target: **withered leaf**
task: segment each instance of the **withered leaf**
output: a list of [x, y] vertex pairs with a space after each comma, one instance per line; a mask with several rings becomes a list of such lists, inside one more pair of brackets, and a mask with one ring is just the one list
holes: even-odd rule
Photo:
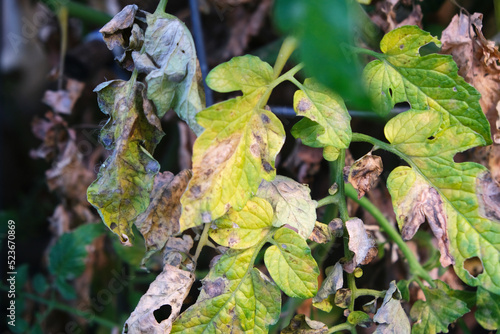
[[73, 79], [68, 79], [66, 85], [66, 89], [62, 90], [54, 91], [46, 91], [42, 100], [46, 104], [52, 108], [56, 112], [70, 115], [77, 100], [80, 96], [82, 92], [85, 85], [84, 83]]
[[135, 224], [145, 239], [146, 253], [142, 262], [143, 265], [152, 254], [163, 248], [170, 236], [177, 234], [180, 230], [179, 219], [181, 212], [180, 198], [185, 190], [192, 173], [188, 170], [184, 170], [175, 176], [167, 171], [156, 175], [154, 182], [153, 189], [150, 196], [150, 203], [147, 209], [136, 218]]
[[490, 172], [484, 172], [477, 176], [476, 183], [476, 193], [478, 198], [479, 208], [480, 215], [484, 217], [495, 221], [500, 224], [500, 189], [498, 185], [493, 181]]
[[[151, 284], [147, 292], [141, 298], [135, 309], [125, 323], [123, 333], [133, 334], [138, 333], [164, 334], [170, 332], [173, 322], [181, 312], [181, 308], [184, 300], [188, 294], [195, 279], [194, 275], [188, 272], [166, 264], [161, 272]], [[168, 318], [158, 323], [155, 318], [154, 312], [164, 305], [169, 305], [171, 308], [171, 312]]]
[[395, 281], [392, 281], [389, 288], [386, 293], [383, 303], [374, 316], [373, 320], [379, 324], [375, 332], [377, 334], [402, 333], [410, 333], [411, 329], [409, 320], [404, 310], [401, 305], [401, 294], [396, 285]]
[[273, 220], [273, 226], [278, 227], [287, 224], [296, 229], [299, 234], [305, 239], [310, 236], [314, 228], [316, 221], [316, 201], [312, 200], [310, 196], [310, 190], [308, 186], [300, 184], [292, 179], [283, 176], [277, 175], [273, 181], [262, 181], [257, 192], [257, 196], [267, 199], [274, 209], [275, 213]]
[[438, 241], [439, 249], [441, 253], [440, 261], [443, 267], [454, 264], [454, 259], [450, 252], [450, 243], [447, 228], [447, 216], [444, 210], [443, 201], [440, 194], [424, 180], [421, 176], [416, 173], [409, 167], [397, 167], [391, 174], [387, 182], [388, 186], [391, 191], [397, 187], [400, 195], [396, 199], [393, 195], [393, 203], [402, 236], [404, 240], [409, 240], [413, 237], [420, 226], [426, 219]]
[[312, 320], [306, 316], [302, 314], [296, 314], [290, 322], [290, 324], [279, 333], [284, 334], [324, 334], [328, 333], [328, 327], [323, 323], [319, 321]]
[[182, 238], [178, 237], [172, 237], [168, 238], [164, 248], [163, 256], [164, 256], [163, 260], [164, 264], [168, 264], [177, 267], [179, 267], [186, 254], [188, 254], [194, 243], [193, 238], [189, 235], [183, 235]]
[[50, 111], [45, 114], [45, 119], [35, 117], [32, 122], [32, 132], [38, 139], [43, 140], [43, 144], [38, 149], [30, 151], [30, 157], [34, 159], [41, 158], [51, 161], [64, 151], [69, 141], [74, 140], [76, 136], [74, 130], [68, 128], [66, 121], [60, 116]]
[[128, 33], [124, 32], [132, 27], [138, 7], [137, 5], [128, 5], [121, 10], [116, 16], [98, 31], [103, 34], [104, 41], [110, 50], [111, 50], [118, 46], [126, 47], [125, 35]]
[[331, 232], [328, 225], [318, 222], [316, 222], [312, 232], [308, 239], [317, 243], [326, 243], [330, 241], [332, 237]]
[[325, 272], [327, 276], [323, 282], [317, 294], [313, 299], [313, 306], [314, 306], [326, 312], [330, 312], [333, 307], [333, 303], [331, 299], [335, 294], [337, 290], [341, 289], [343, 285], [343, 272], [342, 265], [338, 262], [332, 267], [326, 268]]
[[364, 156], [353, 163], [349, 170], [348, 178], [348, 182], [351, 183], [358, 193], [358, 199], [364, 196], [376, 183], [383, 169], [382, 163], [382, 159], [378, 156], [369, 153]]
[[349, 236], [348, 248], [354, 253], [354, 257], [349, 263], [345, 265], [344, 269], [348, 272], [352, 273], [357, 266], [361, 265], [365, 265], [369, 263], [377, 256], [378, 252], [374, 238], [366, 232], [364, 224], [360, 218], [354, 218], [347, 221], [345, 225]]
[[110, 115], [110, 119], [101, 131], [101, 141], [106, 148], [113, 149], [112, 155], [108, 157], [100, 169], [97, 180], [88, 188], [87, 195], [89, 202], [97, 208], [105, 224], [120, 237], [122, 243], [129, 244], [132, 233], [130, 228], [136, 217], [147, 209], [155, 175], [159, 172], [159, 164], [151, 155], [156, 145], [163, 135], [160, 122], [154, 112], [151, 104], [145, 97], [145, 89], [143, 84], [132, 81], [113, 80], [104, 83], [96, 87], [99, 105], [103, 113]]

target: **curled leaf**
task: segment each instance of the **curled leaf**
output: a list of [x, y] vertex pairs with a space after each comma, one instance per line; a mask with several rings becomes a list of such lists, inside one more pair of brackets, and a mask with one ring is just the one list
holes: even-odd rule
[[328, 327], [323, 323], [319, 321], [312, 320], [306, 316], [302, 314], [296, 314], [290, 322], [290, 324], [279, 333], [284, 334], [324, 334], [328, 333]]
[[147, 209], [135, 219], [135, 224], [145, 239], [146, 253], [142, 262], [143, 265], [152, 254], [163, 248], [169, 237], [178, 233], [180, 229], [179, 222], [181, 211], [180, 199], [192, 174], [189, 170], [184, 170], [175, 176], [169, 172], [160, 173], [155, 176], [153, 188], [150, 197], [150, 203]]
[[358, 193], [358, 199], [364, 196], [376, 183], [383, 169], [382, 160], [379, 156], [373, 155], [369, 153], [356, 161], [351, 165], [349, 170], [348, 177], [348, 182], [351, 183]]
[[345, 225], [349, 236], [349, 241], [348, 246], [351, 251], [354, 252], [354, 257], [349, 263], [345, 265], [344, 269], [348, 272], [352, 273], [357, 266], [361, 265], [365, 265], [371, 262], [378, 254], [378, 250], [375, 244], [375, 241], [373, 237], [367, 233], [362, 220], [358, 218], [354, 218], [347, 221]]
[[76, 102], [80, 96], [85, 86], [85, 84], [76, 80], [71, 79], [67, 79], [66, 87], [64, 90], [52, 91], [46, 91], [43, 98], [42, 102], [48, 105], [56, 112], [70, 115]]
[[410, 333], [411, 329], [409, 320], [401, 304], [401, 294], [396, 285], [395, 281], [391, 281], [389, 289], [387, 291], [381, 306], [373, 317], [374, 322], [379, 324], [375, 332], [376, 334], [401, 333]]
[[113, 17], [114, 18], [98, 31], [103, 34], [104, 41], [110, 50], [114, 49], [115, 47], [120, 46], [125, 47], [127, 43], [125, 40], [127, 33], [126, 31], [133, 25], [138, 7], [137, 5], [127, 5], [117, 14]]
[[440, 262], [444, 268], [454, 263], [454, 259], [450, 252], [450, 244], [447, 227], [447, 216], [444, 210], [444, 205], [440, 194], [432, 187], [420, 176], [408, 167], [398, 167], [391, 173], [387, 182], [389, 189], [393, 190], [399, 187], [398, 196], [393, 200], [395, 210], [401, 230], [401, 233], [404, 240], [411, 240], [421, 224], [427, 219], [432, 231], [438, 240], [439, 249], [441, 253]]
[[309, 237], [313, 231], [316, 221], [316, 201], [312, 200], [310, 196], [310, 190], [308, 186], [300, 184], [292, 179], [279, 175], [272, 181], [262, 181], [257, 192], [257, 196], [267, 199], [273, 207], [275, 212], [273, 220], [273, 226], [280, 227], [286, 224], [296, 229], [299, 234], [305, 239]]
[[325, 271], [327, 275], [322, 284], [317, 294], [313, 299], [313, 306], [322, 310], [326, 312], [330, 312], [333, 307], [333, 303], [334, 301], [329, 298], [334, 296], [337, 290], [341, 289], [343, 285], [343, 272], [342, 265], [338, 262], [332, 267], [328, 267]]
[[326, 243], [330, 241], [332, 237], [331, 232], [328, 226], [328, 225], [318, 222], [316, 222], [313, 230], [311, 234], [308, 239], [317, 243]]
[[[194, 275], [188, 272], [166, 264], [161, 272], [151, 284], [149, 288], [139, 301], [135, 309], [125, 323], [123, 331], [124, 334], [145, 333], [158, 334], [169, 333], [172, 327], [172, 324], [179, 314], [184, 300], [188, 294], [195, 279]], [[169, 317], [158, 323], [153, 312], [167, 305], [171, 311]]]

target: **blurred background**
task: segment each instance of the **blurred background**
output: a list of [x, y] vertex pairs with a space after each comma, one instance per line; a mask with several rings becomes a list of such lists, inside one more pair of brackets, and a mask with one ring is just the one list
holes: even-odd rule
[[[139, 268], [145, 247], [138, 232], [134, 246], [125, 249], [102, 223], [88, 225], [99, 220], [97, 213], [86, 201], [86, 188], [95, 179], [98, 169], [108, 154], [98, 142], [99, 129], [108, 119], [98, 108], [94, 89], [99, 83], [116, 78], [127, 79], [131, 74], [116, 64], [114, 54], [107, 49], [98, 30], [126, 5], [135, 3], [143, 10], [153, 13], [158, 3], [154, 0], [134, 1], [3, 0], [1, 8], [0, 153], [0, 215], [2, 288], [7, 290], [7, 220], [15, 221], [17, 316], [16, 333], [119, 333], [123, 323], [161, 269], [161, 259], [152, 258], [148, 264], [149, 272]], [[166, 11], [183, 20], [196, 38], [204, 42], [203, 65], [208, 70], [232, 57], [251, 53], [273, 64], [284, 36], [276, 24], [273, 0], [203, 0], [193, 1], [169, 0]], [[498, 1], [390, 0], [373, 0], [365, 9], [364, 17], [373, 27], [373, 39], [364, 45], [375, 49], [384, 33], [399, 25], [415, 24], [439, 37], [456, 13], [483, 13], [483, 35], [494, 42], [499, 38]], [[330, 184], [328, 163], [322, 159], [322, 151], [304, 146], [288, 133], [296, 120], [291, 108], [295, 87], [285, 83], [277, 88], [268, 103], [285, 125], [287, 140], [276, 162], [278, 173], [310, 185], [313, 198], [325, 197]], [[154, 154], [163, 169], [176, 173], [190, 167], [192, 145], [196, 136], [171, 110], [161, 121], [165, 135]], [[382, 236], [380, 248], [387, 256], [367, 266], [364, 282], [367, 286], [404, 277], [405, 271], [400, 264], [391, 262], [391, 247]], [[355, 110], [356, 104], [347, 100], [348, 107], [353, 113], [352, 129], [381, 138], [384, 120], [367, 110]], [[388, 217], [394, 217], [390, 199], [384, 187], [380, 184], [369, 196]], [[186, 306], [195, 301], [199, 280], [206, 274], [212, 254], [208, 252], [201, 261], [199, 275]], [[370, 147], [356, 144], [351, 147], [351, 162], [369, 151]], [[383, 179], [400, 161], [382, 154], [385, 169]], [[342, 314], [313, 314], [327, 324], [333, 324]], [[343, 255], [340, 248], [338, 254], [327, 251], [325, 265], [331, 265]], [[231, 95], [207, 93], [216, 103]], [[332, 213], [320, 211], [318, 216], [328, 222]], [[309, 304], [296, 304], [306, 313], [312, 311]], [[481, 332], [472, 316], [468, 327]], [[430, 243], [430, 238], [423, 234], [416, 242]], [[201, 27], [193, 26], [193, 16], [201, 18]], [[1, 320], [0, 329], [6, 333], [10, 331]], [[356, 214], [357, 207], [351, 202], [350, 210]], [[364, 222], [375, 224], [374, 220], [367, 216]], [[458, 334], [463, 330], [459, 326], [451, 330]], [[67, 17], [60, 9], [62, 5], [67, 9]], [[7, 307], [3, 295], [1, 308]]]

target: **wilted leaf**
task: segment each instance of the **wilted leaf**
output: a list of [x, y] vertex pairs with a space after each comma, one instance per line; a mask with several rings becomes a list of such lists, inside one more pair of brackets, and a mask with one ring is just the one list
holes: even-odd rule
[[328, 226], [328, 225], [318, 222], [316, 222], [313, 230], [311, 234], [308, 239], [314, 242], [319, 243], [326, 243], [330, 241], [332, 237], [331, 232]]
[[157, 11], [153, 14], [147, 14], [146, 18], [148, 26], [146, 30], [142, 57], [134, 57], [134, 62], [139, 69], [147, 75], [145, 79], [147, 86], [147, 96], [154, 104], [160, 118], [170, 109], [174, 110], [180, 118], [187, 122], [193, 131], [198, 135], [204, 130], [195, 119], [197, 113], [205, 107], [204, 90], [200, 85], [201, 77], [201, 72], [199, 72], [194, 43], [191, 34], [182, 21], [171, 15]]
[[45, 114], [46, 119], [35, 117], [32, 122], [32, 132], [37, 138], [43, 141], [43, 143], [38, 149], [29, 151], [32, 159], [41, 158], [51, 161], [56, 158], [60, 152], [64, 151], [66, 146], [71, 139], [76, 137], [74, 130], [69, 129], [66, 121], [59, 115], [50, 111]]
[[475, 313], [475, 317], [479, 324], [484, 328], [488, 330], [496, 330], [500, 328], [500, 295], [494, 294], [483, 288], [479, 285], [477, 292], [477, 309]]
[[352, 292], [350, 289], [346, 288], [342, 288], [338, 290], [337, 290], [335, 294], [334, 301], [335, 305], [336, 305], [341, 308], [345, 308], [349, 307], [351, 300], [352, 296]]
[[429, 185], [424, 178], [408, 167], [397, 167], [390, 175], [387, 182], [388, 187], [392, 194], [397, 192], [396, 198], [393, 197], [394, 206], [402, 236], [404, 240], [410, 240], [414, 236], [421, 224], [427, 220], [433, 233], [437, 239], [441, 255], [440, 260], [442, 266], [445, 267], [455, 263], [453, 256], [450, 253], [450, 242], [447, 229], [447, 217], [442, 199], [438, 191]]
[[[375, 2], [375, 10], [370, 11], [370, 19], [386, 33], [399, 27], [407, 25], [413, 25], [422, 26], [422, 20], [423, 16], [421, 6], [417, 3], [411, 3], [411, 12], [409, 8], [409, 3], [399, 0], [386, 0]], [[358, 0], [361, 4], [362, 2]]]
[[[347, 148], [350, 143], [352, 134], [350, 124], [350, 116], [341, 97], [330, 91], [311, 79], [306, 79], [302, 89], [297, 91], [294, 96], [294, 109], [297, 115], [306, 117], [301, 120], [294, 125], [291, 131], [292, 135], [296, 138], [300, 138], [304, 144], [313, 147], [321, 147], [325, 148], [324, 155], [326, 159], [331, 161], [336, 160], [338, 154], [338, 150]], [[337, 154], [331, 154], [335, 150]]]
[[175, 322], [171, 333], [241, 333], [245, 332], [256, 333], [267, 333], [269, 325], [276, 323], [280, 315], [281, 297], [280, 292], [277, 286], [256, 268], [253, 268], [254, 253], [260, 249], [250, 248], [245, 250], [229, 250], [222, 256], [202, 282], [203, 286], [196, 304], [187, 309]]
[[330, 300], [330, 296], [334, 296], [337, 290], [343, 287], [343, 272], [342, 265], [338, 262], [332, 267], [326, 268], [325, 272], [327, 276], [324, 280], [317, 294], [313, 299], [313, 306], [314, 306], [326, 312], [330, 312], [333, 307], [332, 301]]
[[337, 237], [342, 237], [344, 232], [343, 229], [344, 225], [342, 220], [339, 218], [334, 218], [328, 225], [330, 232], [331, 230], [332, 237], [339, 238]]
[[309, 298], [314, 296], [318, 289], [318, 284], [317, 279], [319, 275], [319, 270], [316, 262], [312, 256], [306, 241], [295, 232], [284, 227], [276, 231], [274, 235], [273, 245], [266, 250], [264, 257], [264, 261], [271, 276], [276, 283], [288, 296], [298, 298]]
[[[433, 200], [442, 201], [442, 213], [447, 222], [451, 256], [455, 259], [454, 269], [458, 276], [468, 284], [474, 286], [481, 285], [492, 292], [500, 292], [500, 271], [493, 269], [500, 261], [500, 224], [488, 219], [488, 215], [480, 207], [481, 191], [477, 191], [479, 178], [486, 172], [486, 168], [474, 163], [454, 163], [453, 158], [456, 153], [483, 144], [484, 140], [474, 132], [458, 124], [439, 131], [442, 126], [440, 113], [432, 110], [426, 111], [408, 111], [390, 120], [386, 125], [385, 134], [391, 145], [410, 161], [413, 168], [399, 167], [392, 172], [388, 179], [388, 184], [399, 223], [403, 225], [403, 217], [411, 217], [410, 206], [413, 201], [405, 202], [407, 195], [420, 196], [420, 192], [413, 191], [419, 188], [433, 195]], [[486, 270], [477, 277], [473, 277], [464, 267], [465, 260], [475, 257], [481, 259]], [[402, 209], [401, 204], [406, 204], [406, 211]]]
[[364, 196], [376, 183], [379, 177], [383, 170], [382, 160], [379, 156], [373, 155], [370, 153], [355, 161], [350, 167], [348, 177], [348, 182], [351, 183], [358, 193], [358, 199]]
[[[457, 73], [457, 67], [450, 56], [431, 54], [424, 56], [419, 55], [419, 48], [432, 42], [439, 46], [441, 45], [440, 41], [436, 38], [414, 26], [406, 26], [394, 30], [385, 35], [380, 44], [383, 53], [375, 60], [369, 63], [364, 70], [364, 77], [377, 112], [383, 115], [387, 114], [396, 103], [408, 102], [414, 110], [424, 110], [431, 109], [440, 113], [442, 120], [441, 129], [456, 126], [462, 128], [467, 128], [478, 134], [484, 139], [483, 143], [491, 143], [489, 125], [482, 112], [479, 103], [480, 95], [475, 89], [464, 81]], [[401, 133], [401, 142], [405, 136]]]
[[296, 314], [290, 322], [290, 324], [279, 333], [284, 334], [324, 334], [328, 333], [328, 327], [324, 323], [317, 321], [312, 320], [306, 316], [302, 314]]
[[192, 247], [194, 243], [193, 238], [189, 235], [183, 235], [182, 238], [178, 237], [170, 237], [167, 241], [165, 245], [163, 254], [164, 256], [163, 263], [168, 264], [172, 266], [179, 267], [184, 259], [187, 255]]
[[67, 280], [71, 280], [81, 275], [85, 269], [85, 261], [88, 252], [86, 248], [97, 236], [101, 235], [103, 231], [100, 224], [85, 224], [71, 232], [63, 234], [51, 248], [48, 257], [48, 268], [50, 273], [57, 278], [56, 283], [57, 288], [66, 299], [70, 299], [76, 296], [75, 292], [72, 286], [68, 284]]
[[244, 208], [240, 212], [230, 208], [229, 213], [213, 222], [217, 228], [210, 230], [210, 237], [221, 245], [236, 249], [243, 249], [254, 246], [258, 243], [270, 232], [272, 228], [273, 210], [270, 204], [262, 198], [254, 197], [248, 201]]
[[[124, 324], [123, 333], [145, 333], [158, 334], [169, 333], [172, 327], [172, 324], [179, 314], [184, 300], [188, 294], [195, 279], [194, 275], [188, 272], [166, 264], [161, 272], [151, 284], [146, 292], [141, 298], [135, 309]], [[170, 312], [168, 318], [158, 322], [155, 318], [154, 312], [159, 309], [168, 305]]]
[[180, 199], [186, 188], [192, 173], [188, 170], [184, 170], [175, 176], [171, 173], [167, 171], [156, 175], [154, 181], [153, 189], [150, 196], [150, 202], [146, 211], [139, 215], [136, 219], [134, 223], [145, 239], [146, 253], [142, 262], [143, 265], [152, 254], [163, 248], [169, 237], [178, 233], [180, 229], [179, 222], [181, 211]]
[[412, 329], [412, 334], [434, 334], [442, 332], [448, 333], [448, 325], [469, 311], [466, 305], [466, 303], [454, 297], [448, 295], [445, 290], [449, 290], [445, 283], [441, 284], [446, 289], [438, 288], [429, 288], [424, 286], [423, 291], [425, 295], [426, 301], [419, 300], [415, 302], [411, 310], [410, 315], [415, 322]]
[[106, 82], [96, 87], [99, 105], [103, 113], [110, 115], [110, 119], [101, 131], [101, 141], [106, 148], [113, 148], [113, 154], [102, 164], [97, 180], [88, 187], [87, 195], [89, 202], [97, 208], [105, 224], [115, 233], [119, 236], [122, 243], [129, 244], [132, 234], [130, 228], [136, 217], [147, 209], [154, 178], [160, 168], [158, 162], [150, 155], [163, 135], [159, 119], [154, 113], [153, 108], [145, 96], [144, 86], [140, 83], [115, 80]]
[[[198, 114], [197, 120], [205, 129], [195, 142], [193, 150], [193, 176], [185, 193], [181, 200], [183, 210], [180, 221], [181, 231], [217, 219], [223, 215], [232, 207], [237, 211], [241, 210], [249, 199], [256, 191], [263, 178], [269, 182], [275, 177], [274, 160], [284, 142], [285, 134], [283, 126], [277, 117], [269, 111], [259, 107], [258, 102], [266, 90], [266, 86], [256, 88], [252, 85], [256, 82], [272, 82], [272, 69], [269, 64], [263, 62], [256, 57], [248, 56], [233, 58], [230, 62], [220, 65], [211, 71], [207, 78], [207, 83], [211, 88], [219, 90], [227, 84], [226, 79], [221, 73], [232, 72], [230, 88], [244, 91], [243, 96], [228, 100], [214, 105]], [[222, 83], [219, 77], [224, 77]], [[251, 70], [258, 69], [256, 73]]]
[[116, 16], [98, 31], [103, 34], [104, 41], [110, 50], [111, 50], [118, 46], [126, 47], [126, 43], [125, 39], [127, 34], [126, 31], [133, 25], [136, 13], [138, 9], [138, 5], [128, 5], [123, 8]]
[[289, 178], [279, 175], [272, 181], [262, 181], [257, 192], [257, 196], [267, 199], [273, 207], [275, 212], [273, 220], [273, 226], [280, 227], [287, 224], [296, 229], [299, 234], [305, 239], [310, 236], [316, 222], [316, 201], [312, 200], [310, 196], [310, 190], [307, 185], [303, 185]]
[[42, 100], [46, 104], [52, 108], [56, 112], [70, 115], [77, 100], [80, 96], [84, 88], [85, 84], [76, 80], [71, 79], [67, 79], [66, 86], [66, 90], [50, 91], [46, 91]]
[[411, 329], [409, 320], [404, 310], [401, 305], [401, 294], [394, 281], [392, 281], [389, 288], [386, 293], [383, 303], [374, 316], [373, 321], [379, 324], [376, 329], [375, 333], [380, 334], [395, 333], [399, 334], [410, 333]]
[[371, 262], [375, 258], [378, 253], [374, 238], [367, 233], [363, 222], [358, 218], [354, 218], [349, 220], [345, 223], [347, 231], [349, 235], [349, 241], [348, 246], [350, 251], [354, 252], [354, 257], [344, 268], [346, 271], [352, 273], [355, 268], [360, 265], [365, 265]]

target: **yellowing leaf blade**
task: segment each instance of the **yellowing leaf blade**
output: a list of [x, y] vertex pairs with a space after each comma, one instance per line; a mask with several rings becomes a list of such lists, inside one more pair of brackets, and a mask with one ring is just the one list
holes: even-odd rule
[[318, 290], [318, 285], [317, 278], [319, 275], [319, 270], [317, 265], [305, 240], [292, 230], [285, 228], [280, 228], [274, 235], [274, 245], [268, 248], [264, 256], [264, 260], [267, 268], [271, 276], [276, 283], [288, 296], [298, 298], [309, 298], [314, 296]]

